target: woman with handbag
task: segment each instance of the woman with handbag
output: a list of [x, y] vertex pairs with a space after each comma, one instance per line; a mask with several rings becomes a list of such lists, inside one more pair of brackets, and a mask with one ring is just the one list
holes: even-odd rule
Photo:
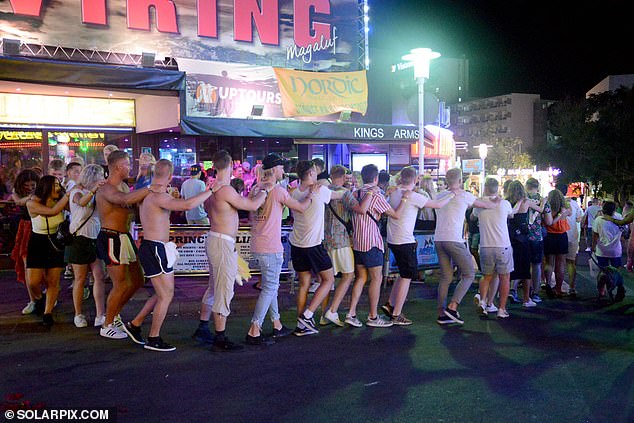
[[[64, 220], [63, 210], [67, 206], [69, 199], [68, 193], [64, 193], [61, 184], [57, 178], [50, 174], [41, 178], [35, 190], [33, 198], [26, 203], [32, 225], [32, 232], [28, 243], [26, 264], [27, 272], [27, 280], [36, 305], [36, 310], [43, 309], [43, 325], [49, 327], [53, 325], [52, 310], [57, 300], [59, 292], [60, 276], [65, 266], [63, 245], [57, 244], [57, 231], [59, 226]], [[47, 287], [47, 293], [43, 294], [41, 288], [42, 283]]]
[[70, 232], [73, 236], [72, 244], [66, 246], [64, 258], [72, 266], [74, 275], [73, 292], [73, 303], [75, 311], [74, 322], [75, 326], [79, 328], [88, 326], [86, 318], [82, 311], [83, 293], [88, 271], [92, 272], [94, 281], [93, 294], [95, 300], [96, 314], [94, 326], [99, 327], [103, 325], [105, 318], [104, 265], [96, 256], [96, 240], [100, 230], [100, 221], [95, 209], [96, 204], [94, 197], [97, 190], [105, 182], [103, 166], [92, 164], [87, 166], [81, 171], [78, 184], [70, 192]]

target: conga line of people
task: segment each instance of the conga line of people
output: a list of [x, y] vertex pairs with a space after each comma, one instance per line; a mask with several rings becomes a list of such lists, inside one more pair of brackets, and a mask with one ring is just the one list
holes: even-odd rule
[[[541, 262], [545, 263], [547, 276], [554, 271], [556, 284], [549, 294], [560, 296], [568, 244], [566, 237], [570, 209], [557, 189], [545, 199], [533, 199], [536, 181], [528, 180], [526, 189], [518, 180], [511, 183], [505, 200], [499, 193], [498, 180], [488, 178], [483, 198], [464, 190], [460, 169], [449, 169], [439, 192], [410, 165], [393, 178], [393, 185], [379, 184], [379, 169], [370, 163], [360, 171], [362, 185], [352, 184], [350, 170], [337, 164], [328, 173], [311, 161], [299, 161], [296, 169], [299, 185], [292, 189], [282, 185], [285, 161], [277, 154], [268, 154], [258, 168], [258, 178], [245, 198], [232, 186], [232, 156], [222, 149], [212, 157], [216, 178], [182, 198], [175, 198], [168, 189], [174, 171], [171, 160], [147, 160], [153, 168], [144, 173], [144, 183], [131, 190], [126, 182], [130, 175], [130, 157], [125, 151], [109, 148], [106, 166], [71, 163], [67, 167], [66, 181], [51, 174], [41, 177], [31, 169], [23, 170], [16, 179], [13, 200], [23, 209], [13, 254], [18, 279], [26, 284], [29, 300], [22, 314], [38, 313], [47, 327], [54, 325], [53, 310], [58, 298], [61, 274], [67, 264], [72, 266], [74, 323], [79, 329], [89, 325], [83, 305], [83, 292], [88, 273], [92, 273], [95, 310], [94, 326], [99, 328], [101, 337], [112, 339], [127, 338], [151, 351], [172, 351], [176, 348], [161, 338], [161, 329], [174, 294], [174, 267], [179, 251], [169, 238], [170, 212], [195, 210], [209, 222], [206, 245], [210, 273], [209, 286], [201, 299], [200, 320], [192, 338], [211, 345], [214, 351], [238, 351], [246, 345], [270, 345], [286, 335], [306, 336], [318, 334], [322, 325], [383, 328], [413, 324], [403, 312], [411, 281], [418, 278], [417, 246], [414, 231], [422, 209], [435, 209], [435, 244], [440, 266], [437, 309], [439, 325], [465, 323], [458, 309], [477, 275], [472, 254], [473, 246], [465, 243], [464, 230], [466, 210], [479, 225], [479, 262], [483, 276], [476, 300], [477, 310], [482, 316], [494, 311], [501, 320], [509, 317], [506, 304], [512, 280], [523, 285], [523, 306], [534, 307], [540, 299], [537, 294], [542, 278]], [[238, 210], [251, 212], [251, 251], [261, 273], [261, 290], [243, 343], [231, 341], [226, 331], [239, 263], [235, 242], [239, 224]], [[290, 236], [292, 268], [298, 273], [297, 316], [294, 329], [283, 324], [278, 303], [278, 293], [284, 250], [281, 240], [282, 219], [287, 208], [293, 215], [293, 228]], [[121, 318], [121, 311], [148, 278], [155, 292], [129, 321]], [[394, 255], [398, 274], [385, 304], [379, 304], [387, 248]], [[66, 214], [70, 215], [71, 244], [61, 248], [53, 239]], [[138, 249], [130, 233], [130, 221], [137, 205], [144, 236]], [[367, 281], [368, 307], [365, 323], [358, 316], [358, 307]], [[340, 320], [339, 309], [349, 290], [351, 301], [344, 318]], [[460, 279], [450, 299], [448, 294], [456, 266]], [[142, 324], [151, 312], [152, 320], [147, 338], [143, 337]], [[113, 284], [107, 296], [104, 280], [106, 272]], [[263, 333], [267, 314], [271, 322], [271, 332]], [[311, 298], [308, 289], [314, 280], [319, 284]], [[190, 173], [197, 176], [201, 170], [197, 164]], [[499, 305], [494, 304], [499, 285]], [[386, 234], [380, 229], [386, 222]], [[542, 243], [542, 226], [546, 235]]]

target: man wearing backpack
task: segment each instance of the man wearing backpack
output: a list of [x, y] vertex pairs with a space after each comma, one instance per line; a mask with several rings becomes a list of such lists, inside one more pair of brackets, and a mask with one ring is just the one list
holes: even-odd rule
[[[332, 262], [335, 276], [341, 272], [341, 279], [336, 288], [330, 307], [327, 308], [328, 297], [327, 296], [322, 308], [324, 313], [319, 323], [324, 324], [330, 322], [340, 327], [344, 325], [339, 319], [337, 311], [354, 277], [354, 258], [351, 239], [352, 227], [351, 212], [365, 214], [372, 198], [368, 195], [360, 205], [351, 192], [344, 188], [344, 184], [347, 170], [344, 166], [336, 165], [331, 168], [330, 175], [332, 182], [328, 188], [334, 191], [344, 190], [343, 197], [339, 199], [332, 199], [325, 209], [325, 245]], [[359, 327], [361, 322], [357, 323], [347, 315], [346, 322], [352, 326]]]

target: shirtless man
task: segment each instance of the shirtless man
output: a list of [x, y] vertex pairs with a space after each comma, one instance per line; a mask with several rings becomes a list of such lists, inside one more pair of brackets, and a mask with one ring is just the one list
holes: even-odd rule
[[97, 257], [104, 261], [113, 286], [108, 296], [106, 306], [106, 318], [100, 332], [101, 336], [114, 339], [120, 339], [128, 337], [124, 330], [125, 326], [119, 317], [115, 320], [123, 307], [144, 282], [143, 274], [140, 266], [136, 259], [136, 248], [129, 232], [131, 219], [133, 215], [131, 205], [141, 202], [150, 192], [150, 187], [130, 192], [124, 180], [129, 177], [130, 169], [130, 159], [128, 154], [122, 150], [112, 151], [108, 158], [108, 167], [110, 172], [105, 184], [97, 192], [96, 203], [101, 223], [101, 229], [97, 239]]
[[[155, 164], [153, 182], [162, 187], [161, 191], [149, 194], [140, 205], [140, 219], [143, 226], [143, 239], [139, 248], [139, 258], [146, 277], [150, 279], [156, 293], [150, 297], [134, 320], [125, 324], [124, 328], [132, 340], [139, 344], [144, 344], [144, 348], [155, 351], [174, 351], [175, 347], [163, 341], [160, 335], [160, 330], [173, 297], [174, 285], [174, 264], [177, 258], [176, 246], [173, 242], [169, 242], [170, 222], [170, 212], [188, 210], [198, 206], [210, 197], [211, 193], [208, 189], [186, 200], [178, 199], [167, 193], [165, 188], [170, 183], [173, 173], [173, 164], [170, 160], [161, 159]], [[152, 311], [152, 323], [147, 343], [143, 339], [140, 327], [144, 319]]]
[[[213, 194], [204, 204], [211, 222], [206, 246], [211, 272], [209, 286], [202, 299], [200, 324], [194, 335], [195, 339], [199, 341], [213, 343], [212, 351], [233, 351], [242, 349], [243, 345], [233, 344], [225, 335], [226, 322], [230, 312], [230, 303], [234, 294], [234, 285], [238, 269], [237, 254], [235, 243], [239, 223], [238, 210], [254, 211], [263, 205], [268, 193], [264, 189], [252, 198], [245, 198], [238, 194], [230, 185], [232, 169], [232, 159], [228, 152], [221, 150], [214, 155], [212, 159], [217, 173], [216, 180], [212, 189]], [[208, 322], [212, 313], [214, 322], [215, 337], [211, 337], [208, 326]]]

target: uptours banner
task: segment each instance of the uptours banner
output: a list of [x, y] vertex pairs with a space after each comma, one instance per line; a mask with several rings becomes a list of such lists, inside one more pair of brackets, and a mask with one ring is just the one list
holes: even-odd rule
[[345, 111], [353, 111], [365, 115], [368, 104], [368, 91], [366, 71], [342, 72], [309, 72], [278, 68], [274, 68], [281, 96], [282, 109], [285, 117], [306, 116], [322, 116]]

